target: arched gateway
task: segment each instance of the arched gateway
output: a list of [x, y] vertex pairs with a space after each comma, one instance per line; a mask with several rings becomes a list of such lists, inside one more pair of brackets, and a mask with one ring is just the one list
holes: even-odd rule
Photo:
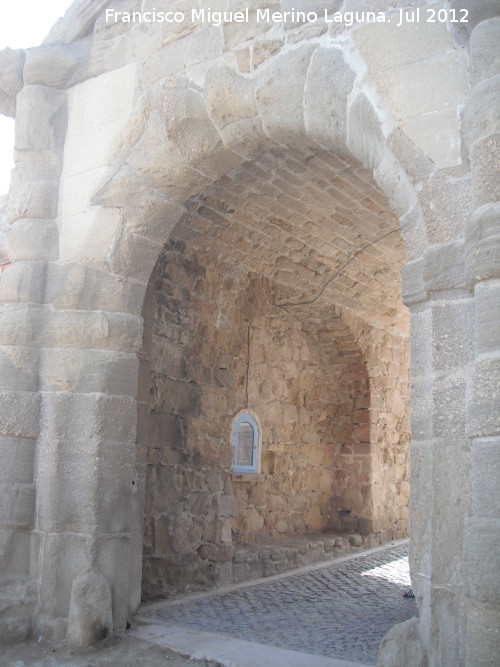
[[[113, 631], [120, 632], [140, 602], [142, 569], [145, 593], [170, 585], [165, 569], [189, 560], [188, 581], [213, 585], [232, 576], [232, 548], [267, 532], [342, 528], [384, 539], [406, 532], [408, 416], [408, 318], [411, 344], [411, 573], [420, 613], [419, 621], [396, 630], [386, 643], [387, 656], [410, 642], [415, 665], [487, 665], [498, 656], [498, 476], [499, 296], [496, 66], [499, 26], [495, 2], [463, 2], [469, 22], [459, 25], [405, 19], [396, 31], [388, 22], [258, 21], [256, 12], [266, 4], [250, 1], [247, 20], [219, 25], [188, 16], [172, 23], [107, 21], [106, 3], [77, 1], [43, 46], [24, 52], [0, 53], [1, 110], [16, 117], [16, 165], [6, 210], [5, 236], [12, 263], [0, 280], [0, 420], [3, 494], [0, 509], [0, 630], [5, 641], [36, 631], [83, 642]], [[233, 471], [234, 419], [247, 411], [261, 440], [256, 443], [258, 486]], [[100, 628], [83, 627], [79, 607], [102, 605]], [[332, 17], [340, 2], [296, 3]], [[396, 21], [407, 13], [387, 11], [381, 14]], [[131, 0], [129, 11], [149, 9]]]

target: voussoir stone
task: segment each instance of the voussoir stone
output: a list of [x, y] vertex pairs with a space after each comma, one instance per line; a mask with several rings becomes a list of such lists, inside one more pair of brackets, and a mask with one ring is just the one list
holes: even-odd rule
[[307, 134], [320, 144], [341, 152], [345, 152], [345, 145], [347, 126], [347, 99], [352, 89], [355, 77], [355, 73], [345, 61], [342, 52], [335, 48], [322, 48], [316, 50], [313, 54], [308, 72], [304, 95]]
[[23, 69], [25, 57], [25, 52], [21, 50], [15, 50], [7, 48], [0, 51], [0, 113], [10, 117], [14, 117], [16, 113], [16, 96], [23, 86]]
[[236, 121], [253, 117], [257, 115], [257, 107], [255, 99], [255, 83], [250, 79], [242, 77], [227, 67], [213, 68], [207, 73], [205, 83], [205, 94], [209, 111], [219, 130]]
[[90, 58], [90, 40], [82, 40], [74, 44], [68, 45], [43, 45], [32, 49], [28, 49], [26, 53], [26, 60], [24, 68], [24, 79], [25, 85], [36, 84], [57, 88], [66, 88], [75, 76], [77, 69], [85, 67], [85, 61]]
[[311, 59], [315, 46], [303, 46], [294, 51], [277, 57], [272, 63], [258, 78], [256, 96], [259, 113], [265, 133], [274, 141], [288, 143], [293, 136], [299, 137], [305, 133], [303, 100], [304, 88]]
[[473, 32], [469, 42], [469, 53], [471, 84], [475, 84], [481, 81], [497, 75], [500, 70], [500, 17], [480, 23]]

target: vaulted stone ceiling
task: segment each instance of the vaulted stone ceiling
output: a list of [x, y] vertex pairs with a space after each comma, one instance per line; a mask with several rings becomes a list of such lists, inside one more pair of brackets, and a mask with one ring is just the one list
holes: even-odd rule
[[333, 320], [350, 312], [355, 319], [406, 337], [408, 328], [407, 313], [401, 302], [400, 272], [406, 257], [398, 221], [369, 173], [348, 160], [320, 150], [270, 152], [254, 162], [244, 164], [220, 179], [203, 193], [187, 202], [188, 212], [175, 227], [170, 239], [187, 243], [198, 255], [201, 262], [220, 270], [221, 276], [251, 271], [270, 280], [275, 305], [286, 309], [322, 337], [331, 339], [333, 330], [339, 331]]

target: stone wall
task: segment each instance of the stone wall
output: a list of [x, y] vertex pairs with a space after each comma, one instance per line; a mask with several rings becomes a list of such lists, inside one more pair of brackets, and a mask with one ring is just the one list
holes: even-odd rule
[[341, 474], [339, 457], [341, 446], [336, 431], [352, 416], [345, 410], [348, 399], [348, 389], [339, 383], [333, 383], [314, 339], [303, 332], [302, 323], [287, 313], [274, 308], [274, 314], [261, 315], [252, 323], [250, 341], [248, 404], [259, 416], [262, 426], [262, 473], [254, 477], [246, 475], [233, 477], [233, 491], [238, 501], [238, 514], [233, 523], [233, 532], [236, 542], [253, 543], [257, 537], [277, 533], [311, 532], [331, 529], [335, 523], [335, 499], [343, 485], [336, 482]]
[[[148, 598], [227, 583], [233, 579], [232, 560], [236, 545], [250, 545], [281, 535], [297, 535], [331, 531], [377, 535], [378, 541], [407, 534], [408, 506], [408, 434], [403, 430], [408, 421], [408, 339], [375, 329], [351, 315], [359, 342], [339, 314], [328, 321], [306, 306], [277, 306], [284, 294], [282, 286], [213, 251], [220, 246], [193, 241], [180, 225], [173, 233], [157, 265], [152, 282], [152, 338], [148, 354], [150, 379], [145, 517], [143, 597]], [[233, 447], [231, 429], [234, 416], [244, 408], [257, 413], [262, 429], [261, 468], [257, 475], [232, 474]]]
[[[400, 297], [411, 310], [412, 447], [411, 572], [419, 610], [418, 630], [398, 629], [398, 641], [411, 641], [413, 665], [490, 665], [499, 655], [498, 539], [499, 400], [498, 253], [498, 3], [491, 0], [455, 0], [435, 6], [468, 12], [467, 24], [408, 22], [395, 29], [399, 7], [430, 9], [427, 0], [368, 0], [361, 5], [386, 11], [391, 22], [346, 26], [226, 24], [221, 26], [105, 23], [103, 1], [79, 0], [38, 49], [0, 52], [0, 112], [16, 116], [16, 166], [8, 199], [5, 236], [13, 262], [0, 281], [0, 447], [4, 460], [0, 514], [0, 638], [20, 638], [31, 632], [59, 638], [65, 636], [72, 593], [84, 572], [97, 568], [110, 587], [114, 632], [121, 632], [141, 600], [142, 505], [148, 456], [175, 456], [151, 444], [147, 426], [150, 376], [146, 352], [138, 378], [143, 323], [141, 312], [151, 273], [174, 227], [187, 215], [180, 237], [213, 253], [206, 270], [217, 271], [218, 259], [233, 256], [236, 264], [279, 286], [275, 304], [303, 304], [292, 311], [308, 335], [316, 335], [323, 357], [331, 361], [340, 342], [343, 351], [355, 344], [364, 356], [370, 384], [371, 455], [363, 459], [383, 484], [371, 484], [373, 515], [392, 498], [405, 498], [406, 482], [391, 462], [405, 459], [407, 419], [396, 405], [406, 398], [406, 385], [391, 386], [399, 372], [397, 356], [386, 357], [387, 382], [373, 345], [363, 344], [364, 332], [349, 319], [354, 315], [390, 350], [407, 331], [408, 318]], [[236, 502], [218, 480], [213, 488], [195, 487], [215, 499], [215, 528], [227, 545]], [[211, 390], [189, 397], [201, 408], [211, 400], [230, 415], [223, 387], [214, 382]], [[224, 446], [212, 435], [202, 442], [221, 470], [227, 470]], [[402, 664], [397, 648], [381, 657], [384, 667]], [[375, 448], [373, 442], [391, 442], [397, 429], [403, 434], [399, 443]], [[202, 454], [180, 434], [179, 446], [192, 448], [199, 465]], [[150, 2], [123, 0], [122, 8], [149, 7]], [[231, 377], [226, 367], [213, 364], [209, 373]], [[296, 0], [296, 10], [312, 3]]]

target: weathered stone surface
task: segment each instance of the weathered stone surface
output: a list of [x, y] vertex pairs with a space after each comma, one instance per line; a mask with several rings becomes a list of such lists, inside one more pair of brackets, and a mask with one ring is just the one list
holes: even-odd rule
[[436, 168], [432, 161], [412, 140], [409, 136], [398, 127], [396, 127], [387, 138], [387, 142], [388, 146], [404, 168], [406, 172], [416, 185], [423, 183], [433, 174]]
[[1, 400], [0, 403], [0, 433], [3, 435], [28, 438], [36, 437], [38, 433], [39, 402], [40, 398], [36, 392], [20, 391], [5, 389], [0, 391]]
[[467, 21], [464, 26], [470, 35], [481, 22], [486, 21], [499, 15], [499, 8], [496, 0], [481, 0], [481, 2], [476, 2], [473, 0], [451, 0], [450, 7], [458, 10], [463, 9], [467, 10]]
[[424, 257], [424, 278], [427, 291], [439, 291], [452, 289], [462, 287], [465, 281], [464, 276], [464, 245], [463, 240], [446, 244], [435, 244], [430, 246]]
[[380, 120], [368, 98], [363, 93], [359, 93], [349, 105], [349, 131], [347, 139], [347, 145], [351, 153], [368, 169], [372, 170], [380, 164], [383, 156], [383, 139]]
[[76, 44], [67, 45], [49, 44], [29, 49], [26, 53], [26, 60], [23, 72], [25, 85], [39, 85], [64, 89], [73, 81], [78, 69], [85, 69], [85, 61], [90, 58], [91, 40], [79, 40]]
[[492, 133], [476, 140], [470, 150], [470, 159], [472, 178], [472, 184], [474, 193], [473, 198], [474, 207], [478, 208], [488, 204], [500, 201], [500, 179], [498, 179], [498, 164], [497, 157], [500, 145], [500, 132]]
[[407, 263], [403, 268], [402, 275], [402, 294], [405, 304], [409, 305], [413, 303], [417, 303], [425, 300], [427, 296], [426, 286], [424, 279], [424, 262], [422, 258]]
[[408, 178], [395, 158], [387, 151], [374, 171], [374, 178], [387, 197], [395, 213], [399, 216], [403, 216], [413, 209], [417, 202], [415, 191]]
[[38, 220], [33, 218], [17, 219], [15, 222], [7, 227], [4, 233], [8, 247], [9, 257], [12, 261], [41, 260], [52, 260], [58, 258], [58, 231], [56, 223], [51, 220]]
[[493, 358], [477, 359], [470, 374], [468, 387], [467, 406], [468, 421], [467, 426], [467, 434], [471, 437], [493, 436], [499, 433], [500, 425], [500, 391], [499, 387], [500, 377], [500, 359], [496, 356]]
[[[86, 349], [90, 334], [93, 338], [96, 349], [115, 349], [134, 353], [140, 346], [142, 323], [138, 317], [131, 317], [122, 313], [91, 312], [82, 310], [49, 312], [46, 307], [30, 306], [26, 309], [13, 305], [5, 308], [2, 314], [0, 333], [0, 344], [27, 344], [28, 340], [41, 340], [42, 335], [49, 346]], [[20, 331], [21, 324], [24, 329]]]
[[108, 583], [101, 573], [96, 570], [90, 570], [75, 578], [72, 585], [68, 620], [67, 639], [74, 646], [81, 647], [88, 646], [112, 637], [113, 631], [111, 600], [111, 593]]
[[473, 201], [471, 177], [469, 173], [464, 173], [463, 168], [454, 168], [450, 169], [443, 169], [435, 173], [421, 188], [421, 207], [425, 222], [425, 233], [429, 244], [438, 243], [445, 243], [463, 238], [464, 229], [473, 211]]
[[491, 20], [485, 21], [479, 24], [472, 32], [469, 42], [469, 51], [471, 86], [497, 75], [500, 69], [500, 18], [496, 17]]
[[[273, 574], [351, 546], [348, 541], [261, 548], [256, 559], [249, 545], [259, 539], [335, 529], [361, 536], [363, 546], [403, 535], [412, 525], [412, 577], [420, 609], [418, 632], [432, 664], [489, 664], [497, 658], [497, 598], [477, 599], [491, 583], [486, 572], [494, 530], [498, 396], [498, 128], [496, 90], [498, 2], [465, 3], [471, 17], [462, 34], [443, 20], [424, 21], [437, 6], [421, 1], [352, 0], [348, 9], [384, 11], [392, 21], [331, 26], [257, 23], [255, 11], [266, 3], [251, 0], [249, 23], [214, 26], [185, 20], [178, 25], [105, 24], [103, 3], [78, 0], [44, 46], [28, 51], [22, 80], [23, 53], [4, 51], [0, 57], [0, 106], [10, 114], [18, 93], [16, 163], [7, 218], [15, 263], [3, 270], [0, 282], [0, 422], [3, 486], [2, 577], [25, 576], [29, 568], [37, 582], [39, 610], [23, 607], [0, 622], [5, 637], [24, 634], [28, 628], [60, 638], [65, 629], [73, 580], [93, 563], [104, 575], [111, 591], [114, 630], [119, 633], [140, 598], [142, 510], [145, 495], [144, 596], [208, 588], [246, 576]], [[231, 421], [244, 406], [259, 411], [263, 453], [260, 473], [247, 480], [232, 475]], [[409, 378], [408, 316], [400, 301], [400, 271], [407, 258], [402, 293], [412, 308], [412, 366]], [[409, 379], [412, 383], [412, 507], [408, 510]], [[464, 516], [482, 531], [470, 530], [469, 577], [463, 559]], [[275, 9], [320, 10], [326, 3], [286, 1]], [[419, 9], [421, 18], [396, 27], [399, 8], [410, 14]], [[153, 9], [154, 1], [128, 0], [120, 8]], [[422, 648], [413, 635], [412, 653], [400, 661], [419, 662]], [[249, 556], [229, 561], [231, 549], [244, 543]], [[149, 275], [161, 252], [160, 274]], [[188, 1], [178, 0], [174, 6], [189, 13]], [[151, 304], [142, 309], [148, 282]], [[227, 2], [216, 0], [213, 9], [226, 9]], [[33, 468], [33, 439], [39, 456]]]
[[304, 94], [305, 114], [305, 122], [308, 135], [315, 141], [321, 145], [341, 153], [345, 150], [347, 130], [347, 98], [352, 89], [354, 78], [354, 73], [344, 59], [342, 52], [337, 49], [323, 49], [318, 49], [313, 53], [307, 77]]
[[228, 125], [239, 120], [255, 117], [257, 113], [257, 107], [255, 99], [255, 85], [252, 80], [239, 76], [231, 69], [226, 67], [210, 69], [205, 79], [205, 93], [209, 112], [218, 129], [222, 130]]
[[[396, 30], [390, 22], [360, 25], [353, 35], [354, 42], [361, 53], [379, 92], [384, 98], [397, 124], [438, 167], [447, 167], [461, 163], [461, 148], [458, 135], [459, 127], [455, 106], [463, 103], [467, 90], [467, 60], [465, 52], [453, 50], [450, 34], [444, 22], [423, 22], [423, 15], [420, 21], [404, 21]], [[393, 20], [400, 20], [397, 13]], [[426, 116], [426, 123], [421, 121]]]
[[299, 137], [305, 133], [303, 101], [303, 92], [314, 47], [309, 46], [298, 49], [290, 54], [278, 56], [270, 66], [259, 76], [257, 85], [256, 96], [259, 113], [264, 130], [271, 139], [279, 143], [287, 143], [294, 137]]
[[494, 519], [499, 516], [500, 503], [500, 499], [495, 490], [498, 478], [500, 467], [499, 444], [498, 440], [494, 439], [477, 439], [474, 444], [472, 454], [473, 464], [472, 487], [472, 505], [475, 515], [490, 519]]
[[8, 200], [6, 215], [6, 222], [10, 224], [22, 218], [49, 219], [55, 219], [57, 215], [58, 203], [58, 184], [54, 182], [36, 181], [38, 182], [25, 182], [17, 186], [11, 195]]
[[62, 18], [58, 20], [44, 40], [45, 44], [69, 44], [85, 36], [91, 32], [95, 22], [105, 5], [104, 0], [99, 0], [90, 3], [85, 0], [79, 0], [71, 5]]
[[[18, 95], [17, 102], [18, 108], [16, 114], [17, 125], [15, 143], [16, 149], [20, 151], [25, 150], [35, 151], [42, 150], [49, 150], [57, 153], [63, 148], [67, 123], [67, 111], [66, 106], [67, 98], [65, 93], [42, 85], [25, 85]], [[30, 120], [30, 113], [35, 106], [39, 111], [38, 121], [35, 125]]]
[[378, 667], [399, 667], [404, 664], [411, 665], [417, 667], [425, 667], [429, 664], [424, 645], [419, 635], [418, 621], [415, 617], [403, 623], [394, 626], [384, 638], [380, 646], [377, 663]]
[[500, 218], [500, 207], [497, 203], [485, 205], [476, 210], [466, 227], [466, 244], [465, 248], [466, 262], [466, 281], [469, 288], [478, 282], [496, 278], [500, 275]]
[[468, 97], [463, 116], [463, 124], [464, 138], [469, 151], [474, 143], [474, 142], [490, 134], [497, 133], [500, 131], [500, 73], [496, 76], [478, 83], [472, 90]]
[[92, 204], [124, 209], [123, 219], [126, 230], [132, 233], [147, 237], [152, 241], [163, 243], [168, 236], [171, 230], [185, 212], [184, 207], [167, 196], [162, 191], [148, 186], [136, 171], [127, 165], [118, 171], [94, 196]]
[[0, 578], [0, 643], [7, 644], [13, 642], [21, 641], [27, 638], [30, 632], [30, 616], [33, 610], [36, 600], [35, 583], [29, 578], [25, 576], [16, 578], [10, 577]]
[[18, 50], [13, 50], [8, 48], [0, 51], [0, 113], [10, 117], [14, 117], [16, 113], [16, 96], [23, 87], [23, 69], [25, 57], [24, 51]]
[[12, 528], [28, 528], [32, 526], [34, 517], [35, 491], [34, 483], [22, 484], [2, 484], [0, 489], [1, 493], [0, 510], [0, 520], [3, 525], [7, 525]]

